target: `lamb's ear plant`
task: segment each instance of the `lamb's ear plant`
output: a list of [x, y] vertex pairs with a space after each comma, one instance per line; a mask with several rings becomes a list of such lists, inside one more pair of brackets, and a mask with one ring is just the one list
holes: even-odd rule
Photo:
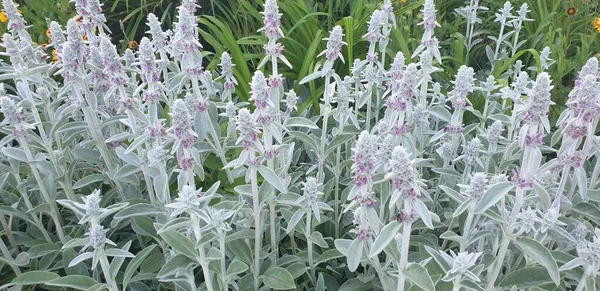
[[[65, 23], [49, 22], [50, 48], [56, 51], [54, 60], [32, 40], [27, 23], [12, 0], [2, 0], [8, 31], [2, 36], [0, 102], [0, 290], [59, 289], [94, 290], [414, 290], [596, 290], [599, 267], [600, 138], [596, 136], [600, 99], [598, 59], [591, 57], [580, 70], [558, 119], [549, 114], [559, 101], [551, 98], [561, 80], [550, 73], [562, 61], [552, 45], [536, 51], [525, 34], [531, 21], [527, 15], [540, 6], [523, 3], [514, 15], [512, 2], [490, 4], [491, 13], [477, 0], [458, 10], [457, 25], [467, 24], [463, 43], [438, 41], [441, 18], [436, 1], [423, 0], [418, 23], [408, 40], [400, 37], [410, 18], [403, 7], [386, 0], [368, 7], [373, 13], [360, 19], [348, 17], [332, 28], [319, 55], [322, 32], [312, 35], [311, 50], [300, 67], [290, 65], [301, 58], [291, 36], [305, 21], [290, 29], [282, 26], [287, 13], [303, 20], [304, 3], [267, 0], [257, 9], [252, 5], [242, 6], [262, 21], [262, 28], [239, 42], [227, 35], [227, 46], [218, 46], [220, 36], [207, 34], [205, 29], [229, 31], [218, 18], [197, 18], [202, 11], [194, 0], [182, 0], [171, 32], [152, 14], [147, 15], [147, 31], [136, 50], [117, 51], [98, 0], [73, 0], [77, 16]], [[484, 50], [488, 58], [464, 60], [447, 54], [466, 45], [468, 59]], [[253, 44], [263, 45], [263, 51], [240, 52]], [[367, 1], [358, 1], [353, 13], [361, 14]], [[488, 45], [481, 31], [490, 28], [492, 42]], [[364, 45], [366, 55], [356, 55], [356, 45]], [[247, 71], [254, 59], [260, 59], [254, 72]], [[216, 53], [202, 48], [209, 42]]]

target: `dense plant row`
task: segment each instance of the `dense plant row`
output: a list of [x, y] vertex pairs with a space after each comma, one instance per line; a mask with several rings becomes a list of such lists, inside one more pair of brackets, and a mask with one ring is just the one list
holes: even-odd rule
[[[33, 41], [24, 18], [12, 0], [2, 0], [8, 31], [1, 37], [6, 59], [0, 66], [0, 110], [2, 114], [0, 152], [0, 289], [9, 289], [146, 290], [493, 290], [532, 288], [536, 290], [596, 290], [600, 261], [598, 192], [600, 140], [596, 135], [600, 107], [599, 61], [592, 57], [580, 68], [561, 115], [550, 119], [556, 62], [549, 47], [533, 50], [523, 38], [533, 10], [525, 3], [515, 8], [507, 1], [500, 10], [490, 12], [476, 0], [455, 12], [466, 21], [465, 34], [450, 46], [464, 48], [464, 54], [451, 56], [435, 34], [440, 22], [433, 0], [423, 2], [419, 45], [411, 52], [392, 50], [392, 36], [400, 31], [391, 1], [382, 1], [369, 17], [364, 33], [365, 55], [353, 60], [346, 49], [354, 32], [335, 25], [324, 39], [325, 49], [300, 68], [290, 58], [277, 1], [267, 0], [262, 13], [262, 52], [253, 74], [237, 44], [226, 45], [233, 51], [218, 54], [218, 68], [208, 69], [200, 38], [218, 38], [198, 28], [196, 0], [183, 0], [171, 32], [151, 13], [147, 20], [147, 37], [140, 39], [137, 51], [128, 48], [121, 56], [110, 38], [100, 0], [74, 0], [77, 16], [67, 21], [65, 28], [55, 21], [50, 24], [48, 47], [43, 48]], [[500, 29], [491, 33], [489, 44], [478, 41], [480, 19], [493, 12]], [[461, 63], [477, 49], [485, 50], [486, 60], [478, 71]], [[49, 48], [56, 50], [55, 62], [45, 51]], [[533, 57], [532, 67], [522, 60], [528, 55]], [[227, 30], [212, 19], [215, 28]]]

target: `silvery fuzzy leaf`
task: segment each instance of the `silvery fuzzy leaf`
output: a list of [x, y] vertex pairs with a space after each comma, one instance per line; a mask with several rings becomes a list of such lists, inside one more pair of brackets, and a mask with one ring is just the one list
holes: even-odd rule
[[262, 165], [259, 165], [257, 168], [261, 175], [265, 180], [279, 191], [284, 194], [287, 193], [287, 188], [286, 186], [275, 172], [269, 168]]
[[23, 150], [19, 148], [9, 147], [3, 147], [0, 151], [6, 156], [11, 158], [25, 163], [29, 162], [29, 160], [26, 154]]
[[354, 239], [350, 244], [347, 250], [347, 255], [346, 255], [348, 263], [348, 267], [351, 272], [354, 272], [358, 267], [361, 261], [364, 249], [364, 240], [356, 239]]
[[69, 267], [72, 267], [80, 263], [93, 257], [95, 253], [91, 252], [85, 252], [81, 254], [80, 254], [69, 263]]
[[430, 291], [434, 291], [435, 289], [434, 283], [427, 269], [421, 265], [417, 263], [412, 263], [407, 266], [406, 270], [401, 270], [407, 278], [417, 286], [424, 290]]

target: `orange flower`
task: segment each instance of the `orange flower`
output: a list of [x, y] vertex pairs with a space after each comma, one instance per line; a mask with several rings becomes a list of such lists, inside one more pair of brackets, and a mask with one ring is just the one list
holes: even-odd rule
[[86, 34], [85, 33], [82, 39], [85, 41], [89, 40], [88, 39], [88, 35]]
[[58, 62], [59, 59], [58, 56], [56, 49], [53, 49], [52, 52], [52, 62], [54, 63]]
[[42, 49], [44, 49], [45, 50], [48, 44], [44, 43], [40, 45]]
[[5, 23], [7, 23], [9, 20], [7, 14], [3, 11], [1, 11], [0, 14], [0, 22]]
[[51, 30], [48, 28], [45, 33], [47, 37], [47, 38], [51, 44], [52, 40], [51, 35]]
[[139, 46], [138, 45], [137, 41], [134, 40], [130, 42], [128, 46], [129, 49], [135, 49]]
[[600, 18], [596, 18], [593, 22], [593, 25], [600, 34]]
[[569, 16], [573, 16], [576, 12], [576, 8], [575, 7], [571, 7], [567, 9], [567, 13]]

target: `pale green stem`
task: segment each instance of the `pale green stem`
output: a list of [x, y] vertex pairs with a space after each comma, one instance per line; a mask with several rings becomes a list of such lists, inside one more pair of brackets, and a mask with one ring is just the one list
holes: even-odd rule
[[[400, 253], [400, 260], [398, 268], [398, 280], [397, 291], [401, 291], [405, 290], [405, 284], [406, 278], [403, 273], [407, 266], [408, 262], [408, 256], [412, 223], [413, 222], [405, 222], [403, 225], [402, 239]], [[407, 200], [404, 206], [406, 213], [412, 213], [412, 204]]]
[[317, 284], [316, 283], [316, 278], [315, 267], [313, 259], [313, 244], [310, 238], [312, 232], [312, 228], [311, 224], [312, 220], [312, 213], [309, 209], [306, 212], [306, 226], [305, 235], [307, 240], [308, 252], [308, 262], [310, 269], [310, 278], [313, 285]]
[[[12, 261], [12, 257], [9, 250], [2, 239], [0, 239], [0, 250], [7, 261]], [[20, 269], [16, 266], [12, 264], [9, 264], [16, 276], [22, 275]]]
[[460, 245], [460, 252], [465, 252], [468, 245], [469, 236], [470, 234], [471, 226], [474, 216], [474, 205], [472, 202], [468, 210], [468, 214], [464, 224], [463, 233], [463, 241]]
[[[35, 178], [43, 198], [46, 203], [50, 205], [51, 209], [50, 215], [54, 221], [58, 237], [63, 244], [66, 243], [66, 239], [65, 239], [59, 214], [55, 201], [51, 199], [47, 189], [46, 190], [45, 184], [39, 172], [36, 163], [30, 162], [29, 165], [33, 174]], [[18, 140], [22, 147], [29, 161], [33, 160], [33, 155], [31, 150], [27, 142], [23, 137], [19, 137]]]
[[278, 254], [278, 244], [277, 240], [276, 223], [275, 225], [276, 217], [276, 209], [275, 207], [277, 202], [274, 200], [270, 200], [269, 203], [270, 224], [270, 228], [271, 250], [271, 259], [273, 263], [273, 265], [277, 265], [276, 262], [277, 262]]
[[511, 212], [508, 225], [507, 225], [505, 234], [497, 256], [494, 264], [490, 270], [492, 271], [492, 276], [488, 282], [489, 282], [486, 290], [490, 291], [494, 290], [494, 285], [497, 278], [502, 269], [502, 267], [511, 239], [509, 236], [512, 235], [513, 230], [512, 227], [516, 220], [517, 215], [520, 211], [523, 203], [523, 190], [519, 187], [517, 187], [515, 198], [515, 203]]
[[116, 281], [111, 277], [110, 272], [110, 265], [106, 255], [103, 252], [100, 257], [100, 262], [102, 270], [103, 273], [107, 284], [108, 285], [110, 286], [111, 291], [119, 291]]
[[325, 176], [324, 169], [324, 165], [326, 160], [325, 153], [325, 148], [327, 132], [327, 127], [328, 123], [330, 102], [329, 93], [330, 77], [328, 74], [325, 78], [324, 103], [324, 110], [325, 110], [323, 118], [322, 127], [320, 146], [320, 150], [318, 154], [319, 158], [318, 165], [317, 177], [318, 183], [323, 183]]
[[[260, 256], [262, 239], [262, 234], [260, 213], [259, 194], [256, 169], [252, 167], [247, 170], [251, 171], [250, 177], [253, 200], [253, 209], [255, 228], [254, 261], [254, 267], [253, 271], [254, 281], [254, 290], [258, 291], [260, 284], [259, 276], [260, 274], [260, 264], [261, 260]], [[250, 160], [254, 160], [254, 153], [250, 153]]]
[[[210, 273], [209, 267], [209, 263], [206, 258], [205, 249], [204, 251], [204, 246], [197, 247], [199, 255], [199, 259], [203, 274], [206, 285], [207, 290], [214, 290], [212, 282], [212, 277]], [[190, 217], [192, 221], [196, 241], [199, 241], [202, 237], [200, 229], [200, 221], [199, 217], [195, 214], [191, 214]]]
[[223, 291], [228, 291], [228, 285], [226, 280], [227, 274], [226, 264], [225, 247], [225, 233], [221, 230], [219, 230], [219, 245], [220, 251], [222, 255], [221, 260], [221, 275], [222, 285]]

